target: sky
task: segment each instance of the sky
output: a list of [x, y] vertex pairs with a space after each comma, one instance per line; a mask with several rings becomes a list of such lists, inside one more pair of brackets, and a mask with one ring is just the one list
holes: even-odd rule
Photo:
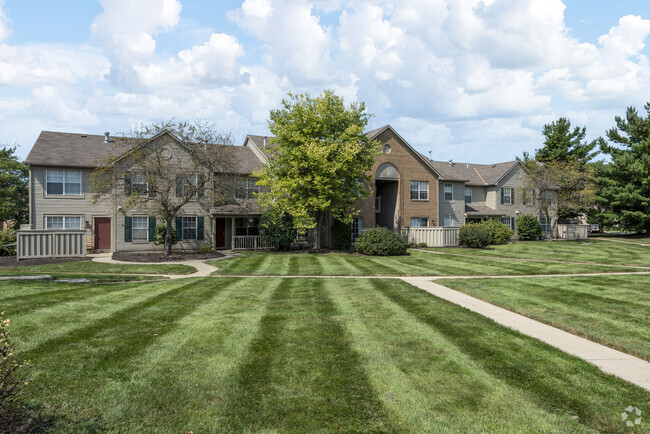
[[279, 108], [289, 92], [317, 95], [330, 88], [349, 102], [362, 101], [372, 116], [368, 130], [389, 124], [415, 148], [437, 160], [488, 163], [510, 160], [543, 145], [542, 126], [565, 116], [575, 125], [586, 127], [588, 140], [604, 135], [629, 105], [644, 113], [644, 104], [650, 100], [650, 52], [646, 44], [650, 30], [650, 2], [643, 0], [427, 0], [372, 1], [306, 0], [0, 0], [0, 145], [18, 146], [17, 154], [24, 159], [42, 130], [95, 134], [124, 133], [138, 125], [173, 119], [210, 121], [241, 145], [247, 134], [268, 135], [268, 111]]

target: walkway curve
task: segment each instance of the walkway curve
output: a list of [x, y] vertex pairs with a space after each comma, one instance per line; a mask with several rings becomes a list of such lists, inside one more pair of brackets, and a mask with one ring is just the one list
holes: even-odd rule
[[611, 374], [645, 389], [650, 391], [650, 363], [641, 359], [545, 324], [446, 287], [432, 281], [425, 277], [403, 277], [402, 280], [435, 296], [451, 302], [484, 316], [499, 324], [542, 341], [567, 353], [582, 359], [596, 366], [605, 373]]

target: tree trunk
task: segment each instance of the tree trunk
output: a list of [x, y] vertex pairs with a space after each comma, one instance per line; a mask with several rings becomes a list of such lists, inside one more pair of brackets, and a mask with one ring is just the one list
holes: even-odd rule
[[172, 227], [173, 219], [166, 219], [166, 231], [164, 247], [165, 247], [165, 255], [167, 256], [171, 255], [172, 243]]
[[[646, 236], [650, 235], [650, 221], [647, 221], [645, 224], [645, 232]], [[601, 230], [602, 232], [602, 229]]]
[[318, 251], [321, 250], [321, 235], [322, 227], [323, 213], [318, 211], [317, 216], [317, 223], [315, 228], [314, 243], [314, 249]]

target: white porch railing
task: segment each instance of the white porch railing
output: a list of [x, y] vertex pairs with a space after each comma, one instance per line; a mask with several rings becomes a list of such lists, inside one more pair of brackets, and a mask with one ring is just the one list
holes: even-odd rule
[[402, 235], [409, 244], [413, 243], [415, 244], [426, 243], [427, 247], [441, 247], [458, 246], [458, 238], [459, 228], [441, 227], [406, 227], [401, 230]]
[[56, 257], [86, 257], [86, 230], [19, 230], [17, 233], [17, 259], [47, 258]]
[[269, 249], [275, 247], [270, 243], [266, 242], [262, 240], [261, 236], [234, 236], [232, 242], [233, 240], [232, 250], [248, 250]]

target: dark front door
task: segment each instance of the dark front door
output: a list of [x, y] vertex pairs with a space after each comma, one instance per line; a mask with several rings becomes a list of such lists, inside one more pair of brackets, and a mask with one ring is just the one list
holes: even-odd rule
[[94, 246], [95, 250], [111, 250], [111, 219], [103, 217], [101, 218], [95, 218], [95, 233]]
[[215, 218], [215, 247], [220, 248], [226, 247], [226, 222], [225, 218]]

